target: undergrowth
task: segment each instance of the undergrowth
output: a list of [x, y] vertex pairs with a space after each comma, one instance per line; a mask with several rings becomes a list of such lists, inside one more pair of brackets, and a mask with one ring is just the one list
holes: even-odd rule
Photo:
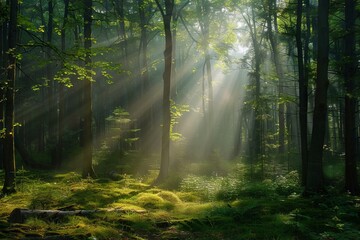
[[[255, 182], [248, 180], [241, 171], [234, 171], [222, 176], [205, 176], [189, 175], [181, 180], [178, 188], [171, 191], [151, 186], [141, 177], [122, 174], [120, 178], [82, 179], [78, 173], [72, 172], [67, 173], [51, 172], [46, 173], [21, 170], [17, 178], [17, 193], [0, 199], [0, 239], [38, 239], [54, 236], [60, 239], [324, 239], [356, 239], [360, 234], [360, 198], [329, 191], [327, 195], [321, 195], [305, 198], [301, 196], [302, 189], [299, 185], [299, 177], [296, 171]], [[59, 220], [28, 218], [25, 223], [9, 224], [7, 219], [14, 208], [78, 210], [100, 210], [95, 214], [88, 216], [70, 216]]]

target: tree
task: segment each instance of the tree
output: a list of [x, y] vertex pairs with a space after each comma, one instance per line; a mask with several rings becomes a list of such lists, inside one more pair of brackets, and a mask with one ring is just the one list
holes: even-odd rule
[[[51, 153], [55, 153], [56, 149], [56, 142], [53, 140], [56, 139], [56, 119], [57, 111], [56, 107], [55, 88], [53, 69], [54, 67], [51, 60], [51, 48], [49, 47], [46, 50], [46, 60], [47, 58], [46, 75], [47, 96], [48, 108], [47, 116], [48, 124], [48, 142], [51, 142], [49, 147]], [[54, 4], [53, 0], [48, 0], [48, 17], [46, 33], [46, 41], [48, 45], [51, 46], [53, 40], [54, 20]], [[51, 154], [52, 167], [56, 167], [57, 163], [57, 159], [56, 154]]]
[[255, 14], [255, 3], [251, 3], [249, 11], [243, 13], [243, 17], [249, 30], [250, 35], [254, 54], [253, 67], [253, 71], [250, 77], [253, 80], [254, 84], [254, 118], [250, 143], [249, 145], [250, 149], [250, 158], [255, 159], [261, 154], [262, 150], [261, 145], [262, 145], [261, 118], [261, 105], [260, 101], [261, 87], [261, 65], [262, 61], [261, 50], [261, 46], [262, 38], [258, 36], [260, 31], [258, 27]]
[[163, 118], [162, 116], [163, 122], [161, 152], [161, 162], [159, 175], [156, 182], [162, 181], [167, 178], [169, 170], [170, 156], [170, 124], [171, 120], [170, 105], [170, 94], [171, 82], [172, 60], [172, 43], [171, 22], [174, 4], [174, 0], [165, 0], [165, 10], [160, 4], [159, 0], [156, 0], [156, 3], [161, 13], [163, 20], [165, 35], [165, 48], [164, 53], [165, 67], [163, 75], [163, 103], [162, 110]]
[[10, 0], [10, 14], [8, 26], [8, 43], [7, 58], [8, 62], [7, 67], [7, 74], [5, 96], [6, 100], [5, 107], [5, 122], [4, 151], [4, 157], [3, 161], [5, 173], [5, 178], [3, 188], [2, 190], [3, 194], [9, 194], [15, 192], [15, 178], [16, 174], [15, 161], [15, 155], [14, 132], [14, 108], [15, 90], [16, 68], [16, 53], [17, 31], [17, 16], [18, 0]]
[[356, 11], [356, 0], [345, 0], [345, 26], [344, 49], [344, 60], [345, 64], [344, 69], [345, 99], [344, 133], [345, 137], [345, 189], [352, 194], [358, 194], [360, 189], [359, 188], [357, 173], [357, 165], [358, 153], [357, 144], [358, 146], [356, 123], [356, 112], [357, 102], [356, 91], [357, 87], [355, 78], [357, 70], [356, 47], [355, 29]]
[[[197, 10], [197, 14], [199, 19], [199, 24], [201, 32], [201, 43], [200, 41], [202, 51], [204, 56], [204, 60], [202, 84], [203, 94], [202, 98], [203, 104], [203, 114], [205, 118], [205, 135], [211, 139], [206, 139], [206, 141], [210, 141], [207, 149], [211, 151], [212, 145], [211, 141], [212, 136], [210, 135], [212, 126], [213, 118], [213, 84], [212, 73], [211, 58], [209, 50], [210, 28], [210, 2], [207, 0], [197, 0], [196, 3]], [[208, 92], [208, 110], [206, 114], [205, 103], [205, 79], [207, 80]]]
[[[59, 168], [61, 166], [63, 159], [63, 141], [64, 133], [65, 125], [64, 127], [65, 117], [65, 105], [64, 84], [62, 83], [59, 84], [58, 99], [58, 109], [57, 132], [57, 136], [56, 157], [55, 162], [54, 164], [55, 168]], [[63, 21], [61, 29], [61, 51], [65, 53], [66, 45], [66, 25], [68, 20], [69, 8], [69, 0], [64, 0], [64, 10]], [[64, 59], [63, 59], [61, 64], [63, 69], [64, 67]]]
[[313, 118], [313, 124], [311, 140], [309, 151], [307, 179], [305, 189], [306, 193], [315, 192], [320, 192], [324, 190], [323, 167], [322, 161], [327, 117], [327, 91], [329, 83], [328, 77], [329, 49], [329, 24], [328, 20], [329, 16], [329, 0], [319, 0], [318, 13], [318, 36], [317, 65], [317, 69], [315, 93], [315, 98]]
[[[139, 57], [140, 79], [141, 79], [140, 88], [141, 100], [145, 101], [146, 97], [150, 89], [149, 79], [148, 58], [148, 18], [147, 14], [148, 6], [148, 2], [143, 0], [138, 0], [138, 6], [140, 25], [140, 42]], [[139, 118], [141, 133], [141, 150], [146, 152], [147, 150], [145, 149], [150, 136], [149, 137], [150, 130], [152, 126], [152, 107], [150, 103], [150, 106], [143, 110], [140, 114]]]
[[95, 173], [92, 164], [92, 142], [93, 138], [92, 133], [92, 96], [91, 98], [92, 90], [92, 71], [91, 62], [92, 64], [91, 56], [92, 34], [91, 35], [92, 13], [92, 0], [85, 0], [84, 3], [84, 38], [85, 60], [86, 77], [83, 79], [82, 90], [83, 97], [82, 102], [82, 115], [80, 121], [81, 138], [82, 142], [81, 143], [83, 151], [82, 162], [83, 166], [82, 176], [85, 178], [89, 176], [95, 178]]
[[[5, 72], [7, 62], [6, 61], [6, 41], [5, 41], [7, 33], [7, 20], [5, 16], [0, 18], [0, 67], [1, 71], [0, 80], [0, 132], [4, 130], [4, 107], [5, 107], [4, 103], [5, 95], [4, 97], [5, 91], [4, 93], [5, 81], [5, 77], [3, 73]], [[4, 136], [0, 135], [0, 169], [4, 168], [3, 167], [3, 158], [4, 152], [3, 141], [3, 137]], [[6, 9], [5, 3], [1, 2], [0, 5], [1, 9]]]
[[296, 16], [297, 14], [296, 23], [296, 32], [295, 39], [296, 37], [297, 55], [298, 78], [299, 86], [299, 111], [300, 133], [301, 150], [302, 168], [302, 184], [305, 185], [306, 183], [308, 163], [308, 139], [307, 135], [308, 127], [307, 117], [308, 105], [308, 80], [305, 75], [304, 62], [303, 52], [302, 33], [302, 16], [303, 2], [302, 0], [298, 0], [297, 3]]
[[279, 49], [279, 45], [277, 27], [277, 16], [276, 11], [277, 13], [276, 1], [272, 0], [268, 0], [268, 7], [267, 26], [268, 36], [272, 50], [274, 63], [279, 83], [278, 84], [278, 101], [280, 101], [278, 105], [278, 111], [279, 133], [279, 153], [284, 153], [285, 149], [285, 103], [281, 100], [284, 93], [284, 89], [283, 85], [284, 79], [283, 67], [281, 63], [281, 57]]

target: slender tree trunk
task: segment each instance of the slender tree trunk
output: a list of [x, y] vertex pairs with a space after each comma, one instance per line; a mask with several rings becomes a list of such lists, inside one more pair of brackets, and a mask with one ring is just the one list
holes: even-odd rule
[[304, 74], [304, 61], [303, 54], [302, 37], [301, 39], [302, 31], [301, 27], [302, 25], [302, 6], [303, 0], [298, 0], [297, 5], [297, 13], [296, 36], [297, 54], [298, 64], [298, 71], [299, 93], [299, 112], [300, 134], [301, 149], [302, 169], [302, 183], [305, 187], [307, 175], [308, 161], [308, 151], [307, 122], [308, 100], [308, 83], [307, 79]]
[[[45, 89], [46, 83], [46, 79], [44, 83], [44, 86], [40, 88], [41, 94], [41, 100], [44, 106], [42, 106], [43, 110], [39, 115], [40, 115], [38, 120], [39, 124], [38, 131], [38, 142], [37, 151], [39, 152], [43, 152], [45, 151], [46, 143], [46, 121], [48, 118], [46, 110], [48, 99], [46, 99], [46, 87]], [[41, 23], [44, 27], [46, 24], [44, 16], [43, 3], [44, 2], [40, 0], [39, 2], [39, 6], [41, 22]], [[45, 43], [46, 41], [46, 35], [44, 31], [42, 34], [42, 39]], [[44, 59], [46, 59], [46, 52], [44, 55]]]
[[[199, 18], [199, 23], [201, 31], [202, 39], [201, 43], [204, 56], [203, 82], [203, 106], [205, 126], [203, 136], [205, 136], [206, 147], [205, 150], [210, 154], [213, 147], [212, 126], [213, 128], [213, 86], [212, 73], [211, 58], [209, 50], [210, 26], [210, 15], [211, 13], [210, 8], [210, 4], [208, 0], [201, 0], [197, 2], [197, 10]], [[207, 93], [208, 101], [207, 103], [208, 107], [206, 112], [206, 100], [205, 78], [207, 82]]]
[[[65, 98], [64, 85], [61, 83], [59, 83], [58, 88], [59, 88], [58, 95], [58, 119], [57, 124], [58, 122], [57, 131], [57, 138], [56, 157], [55, 168], [60, 168], [62, 164], [63, 158], [63, 149], [64, 151], [63, 141], [65, 125]], [[65, 52], [66, 46], [66, 27], [68, 19], [69, 7], [69, 0], [64, 0], [64, 10], [63, 21], [61, 31], [61, 48], [62, 52]], [[64, 62], [62, 62], [62, 67], [64, 67]]]
[[163, 91], [163, 124], [162, 139], [161, 162], [159, 175], [156, 182], [162, 181], [168, 177], [169, 170], [170, 156], [170, 123], [171, 119], [170, 104], [171, 79], [172, 59], [172, 42], [171, 23], [174, 1], [172, 0], [165, 0], [165, 12], [160, 4], [158, 0], [156, 0], [158, 6], [162, 13], [163, 20], [165, 33], [165, 52], [164, 50], [165, 67], [163, 75], [163, 80], [164, 84]]
[[234, 158], [238, 156], [239, 156], [240, 153], [242, 149], [243, 141], [243, 121], [242, 110], [240, 109], [239, 108], [238, 113], [239, 111], [238, 116], [237, 126], [235, 127], [236, 131], [235, 138], [235, 142], [234, 149], [232, 157]]
[[7, 81], [5, 93], [6, 102], [5, 105], [5, 126], [4, 149], [4, 159], [3, 161], [5, 173], [4, 185], [2, 190], [3, 194], [9, 194], [15, 192], [15, 178], [16, 174], [15, 161], [14, 130], [14, 103], [15, 95], [16, 61], [16, 53], [17, 31], [17, 16], [18, 0], [10, 0], [10, 16], [8, 26], [8, 54], [7, 77]]
[[[269, 0], [269, 5], [267, 21], [268, 31], [268, 35], [272, 50], [274, 63], [279, 83], [278, 86], [278, 90], [279, 100], [283, 97], [284, 92], [283, 83], [284, 79], [283, 68], [281, 64], [281, 59], [279, 51], [279, 46], [276, 29], [274, 31], [272, 22], [274, 21], [274, 25], [276, 26], [276, 1], [272, 0]], [[279, 137], [278, 141], [279, 145], [279, 153], [284, 153], [285, 149], [285, 103], [281, 101], [278, 105], [278, 109]]]
[[[51, 154], [51, 165], [56, 168], [56, 140], [56, 135], [55, 137], [56, 131], [56, 116], [57, 114], [56, 109], [55, 88], [55, 84], [53, 78], [53, 69], [54, 65], [51, 60], [51, 50], [49, 46], [46, 50], [46, 58], [48, 62], [46, 68], [46, 77], [48, 86], [47, 87], [47, 118], [48, 124], [47, 122], [48, 130], [48, 146], [50, 150]], [[46, 40], [49, 45], [53, 44], [52, 43], [53, 32], [54, 18], [54, 5], [53, 0], [48, 0], [48, 19], [46, 36]]]
[[178, 91], [177, 80], [177, 36], [178, 20], [179, 14], [177, 8], [177, 6], [174, 2], [173, 11], [172, 21], [173, 23], [172, 34], [173, 44], [172, 42], [173, 54], [172, 52], [173, 58], [172, 68], [171, 77], [172, 77], [171, 82], [171, 94], [172, 98], [176, 103]]
[[261, 137], [262, 133], [261, 124], [262, 126], [261, 119], [261, 105], [260, 101], [261, 83], [261, 77], [260, 73], [261, 59], [260, 48], [257, 33], [257, 29], [255, 16], [253, 8], [251, 11], [251, 19], [249, 19], [248, 26], [250, 30], [251, 37], [254, 50], [254, 55], [255, 61], [253, 77], [255, 84], [254, 94], [255, 99], [254, 116], [253, 130], [252, 137], [252, 141], [249, 146], [250, 148], [251, 158], [257, 160], [259, 155], [261, 155], [262, 151], [262, 141]]
[[83, 170], [82, 175], [84, 178], [89, 177], [96, 177], [92, 164], [92, 142], [93, 138], [92, 131], [92, 85], [91, 62], [92, 64], [91, 56], [92, 34], [91, 36], [92, 13], [92, 0], [85, 0], [84, 11], [84, 37], [85, 59], [85, 68], [87, 71], [87, 75], [83, 82], [83, 104], [82, 102], [83, 112], [80, 123], [81, 125], [82, 139], [83, 157]]
[[[128, 37], [125, 24], [126, 17], [125, 14], [125, 7], [124, 5], [126, 1], [124, 0], [117, 0], [113, 1], [115, 2], [116, 11], [119, 17], [119, 23], [121, 44], [120, 44], [122, 52], [122, 62], [124, 66], [125, 69], [130, 69], [131, 67], [131, 56], [129, 55], [128, 42]], [[115, 102], [115, 107], [122, 106], [126, 109], [129, 109], [129, 102], [131, 102], [132, 95], [131, 94], [131, 85], [127, 82], [128, 76], [124, 74], [122, 77], [124, 82], [124, 87], [121, 88], [122, 92], [120, 93], [121, 97]], [[130, 38], [131, 36], [132, 26], [130, 23], [129, 29], [130, 33]]]
[[[179, 80], [177, 74], [177, 69], [179, 66], [181, 62], [180, 58], [177, 57], [178, 51], [176, 51], [181, 49], [177, 49], [177, 40], [178, 34], [177, 36], [178, 28], [178, 20], [181, 15], [182, 10], [190, 3], [190, 0], [188, 0], [180, 6], [174, 2], [173, 10], [172, 23], [173, 27], [172, 29], [173, 49], [173, 58], [172, 69], [171, 78], [172, 76], [171, 83], [171, 93], [172, 99], [176, 102], [177, 102], [178, 92], [179, 87], [178, 86], [178, 82]], [[178, 62], [179, 59], [179, 64]]]
[[[0, 68], [5, 69], [6, 69], [7, 59], [6, 60], [6, 56], [7, 42], [6, 44], [7, 36], [7, 23], [5, 20], [0, 26]], [[4, 125], [4, 116], [5, 118], [4, 112], [5, 104], [4, 106], [5, 94], [4, 89], [5, 83], [5, 79], [0, 78], [0, 83], [0, 130], [3, 130], [5, 126]], [[0, 169], [4, 168], [3, 167], [4, 148], [3, 143], [4, 145], [3, 138], [0, 138]], [[5, 7], [3, 4], [0, 6]]]
[[124, 54], [126, 67], [128, 67], [128, 45], [127, 47], [128, 43], [125, 27], [125, 17], [124, 4], [124, 0], [118, 0], [120, 1], [116, 1], [118, 14], [119, 14], [120, 20], [119, 24], [120, 28], [120, 32], [123, 44], [122, 43], [123, 48], [123, 52]]
[[[4, 103], [3, 99], [5, 98], [3, 89], [2, 84], [3, 86], [3, 83], [1, 79], [0, 94], [0, 100], [1, 98], [0, 105], [0, 129], [1, 131], [4, 130], [4, 106], [3, 102]], [[0, 138], [0, 169], [3, 169], [3, 162], [4, 152], [4, 148], [3, 144], [4, 144], [3, 138]]]
[[[148, 67], [148, 40], [147, 19], [146, 15], [147, 7], [146, 9], [147, 3], [143, 0], [138, 0], [138, 4], [140, 21], [140, 25], [141, 33], [140, 40], [139, 59], [141, 86], [141, 101], [146, 101], [150, 88], [149, 80]], [[149, 151], [148, 147], [146, 146], [149, 141], [152, 124], [152, 104], [151, 104], [141, 112], [139, 114], [139, 123], [141, 131], [141, 137], [140, 139], [142, 151]]]
[[356, 52], [355, 22], [356, 18], [356, 0], [345, 0], [345, 37], [344, 41], [345, 49], [344, 59], [345, 63], [344, 70], [345, 94], [345, 122], [344, 126], [345, 142], [345, 189], [352, 194], [359, 194], [359, 188], [357, 172], [358, 149], [357, 148], [358, 142], [356, 124], [356, 108], [357, 104], [356, 89], [357, 89], [356, 78], [357, 65]]
[[313, 117], [313, 126], [309, 154], [307, 178], [305, 192], [320, 192], [324, 190], [323, 167], [322, 161], [323, 159], [323, 149], [325, 137], [327, 114], [327, 92], [329, 83], [328, 76], [328, 66], [329, 60], [328, 56], [329, 52], [329, 24], [328, 20], [329, 12], [329, 0], [319, 0], [318, 13], [318, 41], [317, 64], [317, 70], [315, 94], [315, 101]]
[[[209, 53], [208, 49], [206, 49], [205, 56], [205, 61], [206, 71], [208, 90], [208, 114], [207, 133], [209, 134], [214, 131], [212, 129], [213, 125], [213, 111], [214, 113], [213, 106], [213, 89], [212, 70], [210, 53]], [[209, 150], [212, 150], [212, 143], [210, 142], [209, 145]], [[210, 140], [211, 141], [212, 137], [210, 136], [208, 137], [211, 139], [207, 139], [208, 141]]]

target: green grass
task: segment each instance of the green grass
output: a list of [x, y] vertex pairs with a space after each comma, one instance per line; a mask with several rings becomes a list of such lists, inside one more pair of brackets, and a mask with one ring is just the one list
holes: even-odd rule
[[[237, 176], [231, 175], [219, 177], [203, 177], [191, 175], [184, 179], [177, 190], [173, 191], [152, 187], [141, 180], [127, 175], [116, 180], [102, 179], [81, 179], [79, 174], [72, 172], [67, 173], [51, 172], [46, 173], [22, 171], [18, 176], [17, 193], [0, 199], [0, 239], [39, 238], [49, 236], [61, 236], [65, 239], [325, 239], [356, 239], [360, 234], [360, 198], [334, 193], [306, 198], [300, 196], [295, 173], [262, 182], [250, 183], [243, 180], [235, 181]], [[6, 220], [14, 208], [47, 209], [98, 209], [104, 211], [88, 216], [73, 216], [54, 221], [44, 219], [30, 218], [23, 224], [9, 224]]]

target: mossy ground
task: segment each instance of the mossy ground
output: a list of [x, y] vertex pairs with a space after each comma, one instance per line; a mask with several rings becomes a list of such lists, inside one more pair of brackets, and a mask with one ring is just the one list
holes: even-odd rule
[[[284, 195], [276, 194], [268, 183], [250, 185], [230, 197], [224, 196], [230, 185], [222, 185], [221, 189], [213, 187], [219, 194], [209, 194], [210, 189], [189, 188], [190, 184], [176, 191], [172, 191], [154, 187], [144, 183], [140, 180], [125, 175], [117, 180], [102, 178], [96, 180], [88, 179], [81, 179], [79, 174], [73, 172], [67, 173], [52, 172], [45, 174], [41, 172], [24, 172], [18, 174], [17, 193], [0, 199], [0, 239], [205, 239], [357, 239], [360, 235], [360, 199], [343, 194], [330, 194], [308, 198], [304, 198], [297, 194]], [[85, 209], [89, 210], [100, 209], [104, 211], [86, 217], [82, 216], [74, 216], [55, 221], [43, 219], [31, 218], [22, 224], [8, 224], [8, 218], [13, 208], [48, 209], [66, 209], [70, 210]], [[187, 182], [201, 181], [198, 177]], [[208, 188], [202, 181], [202, 188]]]

